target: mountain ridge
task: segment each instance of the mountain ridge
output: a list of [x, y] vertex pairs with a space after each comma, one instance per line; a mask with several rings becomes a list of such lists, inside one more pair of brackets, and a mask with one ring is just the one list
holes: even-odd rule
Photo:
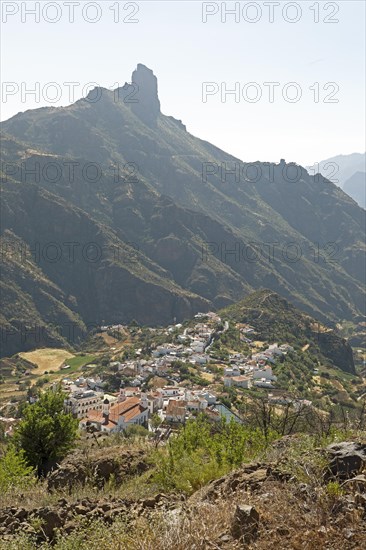
[[[121, 252], [132, 245], [136, 259], [147, 267], [146, 273], [157, 273], [160, 288], [172, 294], [173, 303], [179, 294], [192, 304], [218, 308], [233, 302], [256, 288], [266, 286], [294, 301], [297, 306], [323, 320], [352, 319], [363, 315], [364, 243], [364, 212], [343, 192], [323, 177], [312, 177], [302, 168], [292, 163], [244, 163], [214, 146], [189, 134], [181, 121], [161, 114], [157, 81], [151, 70], [139, 64], [131, 83], [112, 91], [98, 88], [68, 107], [36, 109], [20, 113], [3, 123], [3, 196], [13, 204], [6, 210], [2, 230], [10, 230], [32, 247], [39, 236], [30, 227], [40, 223], [30, 205], [23, 205], [30, 224], [21, 230], [18, 221], [22, 215], [18, 203], [29, 186], [45, 190], [53, 196], [52, 202], [61, 198], [65, 212], [70, 211], [69, 240], [80, 241], [80, 235], [87, 243], [88, 235], [77, 220], [99, 232], [107, 232], [109, 247], [114, 240]], [[133, 309], [119, 270], [114, 292], [122, 298], [113, 318], [127, 320]], [[168, 321], [155, 301], [139, 315], [139, 322], [159, 323]], [[54, 234], [61, 243], [67, 226], [57, 228], [45, 209], [44, 234]], [[108, 278], [100, 277], [92, 293], [102, 305], [108, 296]], [[43, 268], [58, 281], [71, 287], [67, 278], [48, 265]], [[86, 288], [95, 275], [84, 268]], [[76, 285], [76, 304], [85, 290]], [[37, 167], [39, 172], [34, 176], [25, 173]], [[147, 290], [142, 282], [141, 293], [147, 299]], [[182, 308], [189, 316], [195, 307]], [[94, 311], [94, 321], [105, 316]], [[152, 107], [153, 119], [146, 113], [148, 107]], [[138, 102], [128, 103], [134, 93]], [[69, 166], [76, 166], [71, 178]], [[257, 168], [260, 174], [257, 180], [253, 171]]]
[[251, 294], [242, 300], [220, 311], [221, 316], [240, 323], [248, 323], [255, 328], [262, 338], [269, 342], [278, 341], [298, 345], [305, 344], [311, 353], [324, 357], [338, 368], [352, 374], [356, 374], [352, 349], [348, 342], [337, 334], [334, 328], [326, 326], [300, 311], [286, 299], [269, 289], [262, 289]]

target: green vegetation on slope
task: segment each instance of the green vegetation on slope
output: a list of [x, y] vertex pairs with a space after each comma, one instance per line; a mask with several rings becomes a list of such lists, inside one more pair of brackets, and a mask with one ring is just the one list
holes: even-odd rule
[[[51, 294], [56, 322], [77, 317], [81, 334], [85, 324], [127, 322], [134, 318], [145, 324], [160, 324], [186, 318], [199, 309], [224, 307], [263, 285], [279, 293], [322, 321], [361, 320], [364, 291], [365, 212], [328, 180], [311, 177], [301, 166], [299, 180], [290, 182], [284, 175], [294, 166], [258, 163], [260, 178], [254, 182], [250, 176], [250, 166], [188, 133], [182, 123], [160, 113], [154, 85], [140, 90], [142, 102], [132, 107], [123, 100], [127, 91], [122, 88], [119, 102], [114, 92], [103, 89], [100, 101], [92, 102], [85, 98], [66, 108], [29, 110], [3, 123], [4, 135], [3, 158], [14, 166], [12, 173], [3, 177], [3, 231], [9, 231], [33, 250], [37, 242], [43, 249], [47, 242], [79, 242], [82, 246], [93, 241], [104, 253], [99, 262], [86, 262], [77, 251], [78, 261], [57, 263], [39, 262], [37, 276], [43, 280], [47, 294]], [[31, 312], [30, 317], [48, 322], [44, 305], [47, 296], [35, 292], [35, 271], [25, 274], [23, 266], [17, 265], [19, 284], [2, 288], [6, 298], [3, 325], [23, 320], [25, 306]], [[82, 169], [89, 162], [97, 162], [102, 173], [98, 181], [89, 181]], [[24, 179], [24, 170], [39, 166], [40, 177]], [[65, 168], [71, 161], [77, 166], [72, 179]], [[237, 168], [240, 179], [224, 171]], [[61, 177], [52, 171], [52, 165], [61, 168]], [[154, 105], [151, 115], [147, 117], [146, 105]], [[207, 166], [211, 166], [213, 174], [204, 174]], [[17, 305], [10, 312], [10, 302]]]

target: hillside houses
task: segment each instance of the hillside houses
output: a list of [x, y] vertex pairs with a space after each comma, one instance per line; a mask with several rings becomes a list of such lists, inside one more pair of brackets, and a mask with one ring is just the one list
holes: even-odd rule
[[[208, 362], [210, 358], [206, 351], [218, 326], [221, 322], [221, 318], [216, 314], [212, 312], [196, 314], [195, 318], [201, 320], [192, 327], [183, 328], [182, 324], [177, 324], [169, 327], [163, 334], [174, 335], [175, 341], [171, 341], [159, 344], [151, 351], [151, 361], [147, 361], [148, 365], [144, 365], [144, 369], [151, 367], [151, 371], [157, 374], [166, 367], [171, 365], [172, 362], [178, 360], [185, 362], [200, 364], [204, 364]], [[119, 370], [124, 370], [128, 367], [130, 367], [143, 364], [140, 362], [128, 362], [120, 365]]]
[[[105, 394], [102, 381], [98, 376], [96, 379], [80, 377], [77, 380], [73, 381], [67, 378], [62, 381], [63, 390], [69, 395], [64, 401], [64, 407], [65, 411], [70, 413], [77, 418], [81, 418], [90, 410], [102, 410], [102, 401]], [[111, 400], [115, 399], [112, 395]]]
[[133, 377], [140, 381], [140, 384], [144, 380], [150, 375], [155, 375], [164, 374], [168, 369], [173, 361], [176, 360], [176, 357], [164, 356], [156, 359], [146, 360], [132, 360], [125, 362], [119, 364], [118, 370], [123, 376], [128, 377]]
[[184, 400], [180, 400], [170, 399], [166, 409], [165, 418], [167, 422], [178, 423], [183, 423], [186, 418], [186, 408], [187, 404]]
[[85, 418], [80, 421], [79, 425], [82, 429], [90, 426], [94, 427], [97, 431], [113, 433], [125, 430], [129, 426], [134, 424], [147, 426], [149, 412], [148, 407], [147, 398], [144, 396], [143, 398], [135, 397], [126, 398], [111, 405], [107, 398], [103, 400], [102, 410], [89, 410]]
[[166, 355], [175, 356], [181, 356], [183, 352], [184, 348], [183, 345], [178, 345], [170, 343], [165, 343], [167, 344], [158, 345], [155, 350], [152, 351], [152, 356], [155, 357], [160, 357]]
[[225, 377], [224, 380], [224, 386], [226, 387], [230, 387], [234, 386], [239, 387], [246, 389], [250, 389], [251, 388], [253, 383], [252, 376], [250, 375], [238, 375], [240, 376], [235, 376]]
[[247, 389], [253, 386], [273, 388], [277, 378], [273, 373], [271, 366], [267, 365], [264, 360], [256, 358], [249, 359], [234, 357], [238, 361], [235, 363], [225, 367], [223, 376], [224, 386], [228, 387], [235, 386]]
[[91, 410], [102, 410], [102, 397], [92, 390], [88, 390], [84, 391], [80, 390], [72, 394], [69, 398], [65, 399], [64, 403], [64, 407], [65, 411], [70, 413], [77, 418], [81, 418]]
[[[162, 420], [170, 423], [183, 422], [192, 415], [205, 411], [209, 407], [216, 405], [217, 400], [216, 395], [201, 389], [193, 390], [176, 386], [166, 386], [147, 393], [141, 392], [138, 388], [132, 387], [121, 388], [118, 394], [105, 396], [88, 391], [73, 395], [65, 401], [65, 409], [72, 413], [80, 419], [79, 427], [83, 429], [92, 427], [96, 431], [112, 433], [122, 431], [132, 424], [148, 426], [148, 420], [155, 413], [159, 414]], [[72, 402], [76, 404], [72, 409]]]
[[[91, 426], [100, 431], [111, 432], [123, 430], [130, 424], [149, 426], [149, 419], [156, 414], [160, 417], [162, 422], [179, 424], [202, 412], [220, 418], [220, 397], [211, 390], [206, 390], [204, 385], [192, 381], [207, 374], [216, 384], [221, 380], [225, 389], [236, 388], [246, 391], [256, 387], [268, 390], [274, 389], [277, 381], [271, 365], [292, 350], [291, 346], [272, 343], [265, 349], [258, 350], [256, 345], [245, 348], [246, 352], [232, 351], [224, 362], [210, 357], [210, 347], [217, 335], [228, 330], [230, 324], [215, 314], [196, 314], [196, 322], [193, 326], [173, 325], [159, 332], [159, 342], [151, 350], [149, 355], [135, 354], [135, 358], [122, 361], [112, 361], [109, 365], [112, 371], [121, 374], [122, 382], [120, 392], [108, 397], [108, 413], [107, 417], [106, 397], [101, 390], [102, 383], [100, 379], [94, 381], [94, 395], [87, 393], [82, 396], [80, 386], [72, 391], [65, 406], [76, 416], [81, 419], [80, 427]], [[241, 342], [254, 334], [254, 328], [243, 323], [235, 325], [239, 330]], [[149, 392], [147, 383], [153, 377], [157, 377], [160, 386]], [[170, 335], [169, 341], [160, 343], [163, 335]], [[91, 391], [90, 385], [85, 384], [84, 391]], [[161, 379], [166, 379], [166, 384], [161, 387]], [[213, 377], [210, 365], [215, 368]], [[249, 348], [254, 348], [252, 354]]]
[[224, 370], [224, 377], [232, 377], [239, 376], [241, 373], [241, 371], [238, 365], [233, 365], [235, 366], [227, 367]]

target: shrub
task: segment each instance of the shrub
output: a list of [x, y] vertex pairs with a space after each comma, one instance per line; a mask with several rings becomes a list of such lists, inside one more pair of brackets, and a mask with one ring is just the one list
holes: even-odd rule
[[[201, 415], [197, 419], [188, 421], [176, 436], [171, 437], [167, 447], [156, 452], [153, 459], [156, 469], [153, 480], [165, 489], [181, 490], [187, 493], [191, 493], [212, 480], [239, 466], [246, 461], [258, 456], [267, 446], [267, 442], [262, 432], [258, 429], [249, 428], [233, 421], [227, 423], [223, 421], [218, 425], [213, 425]], [[271, 433], [268, 441], [273, 440], [279, 434]]]
[[145, 436], [149, 435], [149, 431], [144, 427], [140, 425], [135, 424], [131, 424], [133, 425], [128, 426], [124, 431], [126, 437], [132, 438], [137, 437], [145, 437]]
[[333, 498], [338, 498], [343, 495], [343, 491], [339, 483], [340, 482], [329, 482], [326, 487], [326, 490], [329, 496]]
[[60, 459], [62, 459], [71, 448], [76, 437], [78, 422], [69, 414], [65, 413], [63, 408], [65, 395], [61, 390], [56, 391], [52, 390], [48, 390], [42, 394], [37, 402], [32, 405], [28, 404], [24, 407], [23, 418], [19, 424], [14, 436], [14, 440], [18, 449], [24, 451], [24, 456], [29, 464], [37, 469], [39, 475], [43, 474]]
[[34, 484], [36, 480], [34, 468], [28, 465], [25, 456], [24, 451], [20, 450], [18, 453], [13, 445], [8, 447], [6, 452], [0, 460], [0, 491], [4, 493], [15, 488], [19, 488], [23, 489]]

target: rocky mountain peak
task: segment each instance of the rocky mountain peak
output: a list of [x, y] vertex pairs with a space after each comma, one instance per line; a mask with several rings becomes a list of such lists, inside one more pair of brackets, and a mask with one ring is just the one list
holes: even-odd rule
[[160, 102], [158, 96], [158, 84], [157, 79], [152, 70], [144, 65], [139, 63], [136, 69], [132, 74], [131, 82], [136, 86], [136, 102], [132, 103], [131, 107], [134, 113], [146, 124], [150, 126], [155, 126], [157, 117], [160, 113]]

